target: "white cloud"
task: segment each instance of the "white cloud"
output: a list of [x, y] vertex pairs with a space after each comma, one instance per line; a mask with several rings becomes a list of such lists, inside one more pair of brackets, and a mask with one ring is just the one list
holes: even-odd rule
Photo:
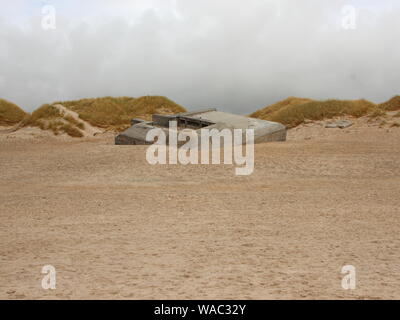
[[[301, 1], [279, 0], [201, 0], [167, 1], [163, 0], [129, 1], [89, 1], [49, 1], [37, 2], [18, 1], [21, 13], [11, 10], [14, 16], [6, 15], [7, 7], [0, 16], [0, 78], [6, 79], [0, 87], [0, 97], [6, 98], [30, 110], [45, 102], [91, 96], [122, 95], [138, 96], [149, 94], [165, 95], [188, 107], [215, 106], [225, 110], [247, 113], [276, 100], [292, 95], [320, 98], [355, 98], [364, 97], [378, 102], [398, 93], [400, 45], [397, 40], [400, 36], [399, 5], [388, 10], [386, 5], [378, 9], [360, 5], [357, 0], [352, 2], [359, 10], [357, 30], [343, 30], [340, 26], [342, 6], [349, 2], [340, 0], [333, 1], [309, 0]], [[57, 30], [41, 30], [40, 4], [54, 4], [57, 11]], [[393, 0], [385, 4], [395, 4]]]

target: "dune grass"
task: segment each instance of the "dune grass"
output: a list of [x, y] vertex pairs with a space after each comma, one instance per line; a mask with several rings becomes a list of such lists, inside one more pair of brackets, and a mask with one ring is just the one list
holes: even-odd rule
[[0, 125], [9, 126], [11, 126], [17, 124], [23, 120], [28, 114], [24, 112], [21, 108], [16, 105], [15, 104], [3, 99], [0, 99]]
[[[129, 126], [132, 118], [150, 119], [152, 114], [173, 114], [187, 111], [186, 109], [165, 97], [159, 96], [145, 96], [140, 98], [124, 97], [113, 97], [93, 98], [71, 101], [57, 102], [51, 105], [47, 104], [41, 106], [30, 115], [26, 113], [16, 105], [0, 98], [0, 125], [12, 125], [20, 122], [24, 125], [37, 126], [44, 130], [50, 130], [57, 134], [64, 132], [74, 137], [84, 136], [81, 130], [85, 129], [84, 123], [63, 114], [54, 105], [61, 104], [67, 108], [78, 113], [79, 117], [92, 125], [110, 130], [120, 131]], [[306, 98], [291, 97], [259, 110], [250, 115], [251, 117], [278, 122], [292, 128], [302, 124], [306, 120], [322, 120], [346, 115], [355, 117], [368, 116], [373, 119], [385, 116], [387, 111], [395, 111], [400, 110], [400, 96], [396, 96], [386, 102], [378, 105], [366, 100], [334, 100], [318, 101]], [[400, 117], [399, 111], [394, 117]]]
[[[269, 112], [266, 110], [260, 110], [250, 116], [281, 123], [285, 125], [289, 128], [295, 127], [301, 124], [306, 120], [312, 120], [314, 121], [333, 118], [339, 116], [347, 115], [355, 117], [359, 117], [377, 112], [374, 115], [382, 114], [377, 105], [366, 100], [338, 100], [316, 101], [303, 102], [308, 99], [303, 100], [298, 98], [289, 98], [293, 103], [279, 103], [271, 106], [275, 109]], [[264, 108], [268, 109], [269, 107]]]
[[65, 116], [61, 113], [59, 109], [49, 104], [45, 104], [33, 112], [30, 116], [25, 119], [24, 124], [26, 126], [31, 126], [38, 127], [43, 130], [48, 130], [52, 131], [55, 135], [59, 135], [61, 133], [65, 133], [73, 137], [83, 137], [83, 133], [79, 129], [84, 129], [84, 124], [75, 120], [75, 119], [69, 116]]
[[151, 115], [156, 113], [161, 114], [173, 114], [187, 111], [184, 108], [165, 97], [155, 96], [146, 96], [141, 98], [121, 97], [116, 97], [92, 98], [73, 101], [56, 102], [52, 104], [44, 104], [24, 120], [24, 126], [36, 126], [44, 130], [51, 130], [57, 135], [62, 132], [64, 132], [73, 137], [79, 137], [83, 136], [81, 130], [85, 130], [85, 124], [68, 115], [64, 115], [55, 105], [60, 104], [69, 109], [78, 113], [81, 120], [86, 121], [92, 125], [110, 130], [121, 131], [130, 126], [130, 122], [132, 118], [139, 117], [145, 119], [151, 119]]
[[388, 101], [381, 104], [379, 106], [382, 110], [389, 111], [395, 111], [400, 110], [400, 96], [398, 95], [392, 98]]
[[163, 114], [173, 114], [187, 111], [183, 107], [165, 97], [157, 96], [146, 96], [141, 98], [123, 97], [114, 97], [94, 98], [72, 101], [56, 102], [78, 113], [80, 118], [90, 123], [91, 125], [103, 128], [112, 129], [120, 127], [129, 126], [131, 119], [137, 117], [146, 119], [150, 119], [152, 114], [158, 113]]
[[257, 111], [250, 115], [250, 117], [265, 119], [269, 115], [287, 107], [290, 107], [299, 105], [307, 103], [313, 101], [312, 99], [304, 98], [292, 97], [290, 97], [286, 99], [273, 104], [267, 107], [261, 109]]
[[85, 126], [83, 122], [79, 121], [73, 117], [69, 115], [65, 116], [64, 115], [64, 119], [70, 123], [71, 125], [75, 126], [80, 129], [83, 130], [85, 129]]
[[69, 123], [64, 123], [59, 129], [67, 134], [72, 137], [83, 137], [83, 133], [78, 128], [74, 126]]
[[62, 118], [63, 116], [59, 110], [55, 107], [51, 105], [47, 104], [44, 104], [33, 112], [25, 121], [26, 126], [27, 125], [31, 125], [33, 126], [38, 125], [42, 122], [46, 120], [53, 120], [58, 118]]
[[378, 107], [377, 109], [376, 107], [376, 111], [375, 109], [370, 115], [369, 113], [369, 118], [372, 119], [374, 119], [385, 116], [386, 114], [386, 112], [382, 109]]

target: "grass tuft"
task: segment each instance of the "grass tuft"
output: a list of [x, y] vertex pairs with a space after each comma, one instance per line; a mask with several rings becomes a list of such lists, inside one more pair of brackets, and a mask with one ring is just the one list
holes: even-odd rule
[[[347, 115], [355, 117], [360, 117], [374, 112], [378, 109], [376, 105], [366, 100], [339, 100], [313, 101], [305, 102], [297, 98], [299, 103], [291, 103], [282, 105], [277, 107], [279, 103], [271, 106], [275, 109], [271, 111], [265, 110], [270, 107], [266, 107], [250, 116], [281, 123], [285, 125], [289, 128], [295, 127], [303, 123], [308, 120], [319, 121], [317, 120], [330, 119], [339, 116]], [[257, 117], [257, 115], [261, 115], [261, 117]]]
[[129, 126], [131, 119], [137, 117], [146, 119], [150, 119], [152, 114], [160, 113], [161, 114], [173, 114], [187, 111], [183, 107], [165, 97], [155, 96], [146, 96], [141, 98], [121, 97], [111, 97], [84, 99], [73, 101], [56, 102], [63, 105], [69, 109], [78, 113], [80, 118], [95, 126], [108, 129], [112, 129]]
[[64, 123], [59, 129], [66, 133], [70, 136], [80, 138], [78, 137], [83, 137], [83, 133], [76, 127], [68, 123]]
[[14, 104], [6, 100], [2, 99], [0, 99], [0, 125], [9, 126], [11, 126], [17, 124], [23, 120], [28, 115], [21, 108]]
[[379, 108], [378, 108], [372, 112], [369, 116], [369, 118], [374, 119], [385, 116], [386, 114], [387, 113], [383, 110]]
[[44, 104], [32, 113], [29, 117], [24, 120], [25, 124], [25, 125], [38, 126], [40, 127], [43, 122], [47, 120], [53, 120], [59, 118], [63, 116], [59, 110], [55, 107], [51, 105], [47, 104]]
[[269, 106], [259, 110], [250, 115], [250, 117], [256, 118], [265, 119], [270, 115], [273, 113], [280, 111], [286, 108], [300, 105], [313, 101], [312, 99], [304, 98], [292, 97], [290, 97], [286, 99], [278, 102]]
[[77, 120], [73, 117], [69, 115], [65, 116], [64, 115], [64, 119], [72, 125], [73, 125], [82, 130], [86, 129], [85, 128], [85, 126], [83, 122]]
[[85, 125], [80, 122], [69, 116], [65, 116], [61, 113], [59, 109], [49, 104], [45, 104], [33, 112], [30, 117], [26, 118], [24, 121], [24, 125], [29, 126], [34, 126], [38, 127], [43, 130], [48, 130], [52, 131], [56, 136], [63, 132], [73, 137], [83, 137], [83, 133], [79, 130]]
[[187, 111], [185, 109], [167, 98], [156, 96], [148, 96], [140, 98], [120, 97], [109, 97], [88, 99], [84, 99], [73, 101], [57, 102], [51, 105], [47, 104], [43, 105], [24, 120], [24, 125], [36, 126], [44, 130], [50, 130], [57, 134], [64, 132], [73, 137], [80, 137], [84, 135], [80, 130], [85, 130], [85, 124], [68, 115], [64, 114], [53, 105], [60, 104], [69, 109], [78, 113], [80, 119], [86, 121], [92, 125], [110, 130], [121, 131], [130, 126], [130, 122], [132, 118], [138, 117], [146, 119], [150, 119], [152, 114], [173, 114]]
[[392, 98], [388, 101], [379, 105], [380, 108], [386, 111], [395, 111], [400, 110], [400, 96], [398, 95]]

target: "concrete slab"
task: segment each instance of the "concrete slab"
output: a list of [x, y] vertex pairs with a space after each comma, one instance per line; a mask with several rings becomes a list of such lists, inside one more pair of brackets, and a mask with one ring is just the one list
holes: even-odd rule
[[168, 138], [168, 129], [170, 121], [177, 121], [179, 130], [187, 128], [195, 130], [200, 134], [200, 130], [204, 128], [209, 129], [219, 129], [217, 130], [227, 129], [231, 130], [238, 129], [254, 129], [255, 143], [275, 141], [286, 141], [286, 128], [284, 125], [277, 123], [219, 111], [215, 109], [201, 110], [173, 115], [154, 115], [151, 122], [146, 121], [140, 122], [137, 118], [132, 121], [132, 126], [117, 136], [115, 140], [115, 144], [120, 145], [140, 145], [153, 144], [145, 139], [148, 131], [155, 128], [161, 128], [165, 132]]

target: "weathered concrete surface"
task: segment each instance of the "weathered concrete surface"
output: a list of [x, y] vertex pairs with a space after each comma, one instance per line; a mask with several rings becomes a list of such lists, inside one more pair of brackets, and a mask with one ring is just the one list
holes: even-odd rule
[[141, 145], [152, 144], [152, 142], [147, 142], [146, 140], [146, 136], [148, 131], [155, 128], [154, 126], [150, 126], [148, 123], [144, 122], [133, 125], [129, 128], [120, 134], [115, 138], [115, 144], [118, 145]]
[[254, 129], [255, 143], [269, 142], [274, 141], [286, 141], [286, 127], [278, 123], [217, 111], [216, 109], [207, 109], [198, 111], [185, 113], [174, 115], [153, 115], [153, 122], [140, 122], [136, 119], [132, 121], [132, 126], [117, 136], [115, 140], [115, 144], [120, 145], [142, 145], [151, 144], [152, 142], [146, 140], [146, 136], [149, 130], [156, 128], [162, 128], [168, 137], [168, 127], [170, 121], [177, 121], [179, 129], [186, 128], [190, 128], [197, 131], [200, 137], [200, 129], [216, 129], [220, 130], [227, 129], [231, 130], [238, 129], [246, 130], [247, 129]]

